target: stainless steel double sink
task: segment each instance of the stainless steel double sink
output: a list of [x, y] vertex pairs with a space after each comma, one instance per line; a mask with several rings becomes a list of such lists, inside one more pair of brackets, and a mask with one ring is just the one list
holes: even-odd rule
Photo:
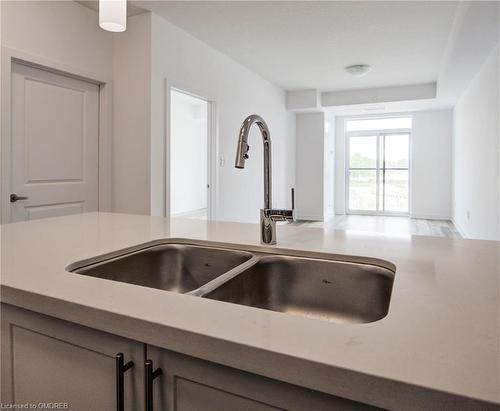
[[345, 323], [367, 323], [383, 319], [388, 312], [395, 272], [395, 268], [391, 263], [376, 259], [253, 247], [179, 239], [156, 241], [71, 264], [66, 270], [74, 273], [190, 295], [263, 309]]

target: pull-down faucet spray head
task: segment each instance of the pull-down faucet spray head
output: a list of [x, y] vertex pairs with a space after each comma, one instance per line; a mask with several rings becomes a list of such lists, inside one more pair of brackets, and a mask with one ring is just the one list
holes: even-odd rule
[[249, 146], [246, 141], [247, 141], [247, 137], [242, 137], [240, 133], [240, 139], [238, 143], [235, 163], [235, 167], [241, 169], [245, 168], [245, 160], [249, 158], [248, 152], [249, 150]]
[[271, 155], [271, 141], [269, 129], [263, 118], [254, 114], [249, 116], [244, 120], [240, 129], [235, 163], [235, 167], [241, 169], [245, 168], [245, 160], [249, 158], [248, 154], [249, 146], [247, 142], [250, 129], [255, 122], [259, 128], [262, 136], [264, 156], [263, 164], [264, 168], [264, 208], [268, 209], [272, 208], [272, 184]]
[[235, 163], [235, 167], [241, 169], [245, 168], [245, 160], [249, 158], [248, 154], [249, 146], [247, 142], [250, 129], [254, 122], [258, 121], [258, 118], [265, 125], [265, 121], [258, 116], [253, 115], [246, 118], [243, 123], [240, 129]]

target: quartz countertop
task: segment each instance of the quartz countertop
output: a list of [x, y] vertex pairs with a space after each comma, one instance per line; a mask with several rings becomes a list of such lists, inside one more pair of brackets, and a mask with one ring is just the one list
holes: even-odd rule
[[285, 225], [278, 226], [278, 248], [380, 258], [397, 266], [389, 312], [383, 320], [365, 324], [342, 324], [227, 303], [69, 273], [64, 269], [71, 263], [157, 239], [180, 238], [259, 246], [259, 226], [255, 224], [230, 223], [106, 213], [84, 214], [1, 225], [1, 298], [3, 302], [261, 375], [324, 392], [390, 409], [500, 409], [499, 385], [499, 275], [500, 242], [416, 236], [396, 236]]

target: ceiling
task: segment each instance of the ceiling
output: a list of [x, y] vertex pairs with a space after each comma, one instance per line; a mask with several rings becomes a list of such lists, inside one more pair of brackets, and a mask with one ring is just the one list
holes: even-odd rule
[[[239, 62], [285, 90], [316, 88], [323, 91], [356, 89], [436, 82], [438, 77], [457, 6], [456, 1], [416, 1], [394, 2], [364, 1], [192, 1], [140, 1], [140, 6], [155, 12], [171, 22]], [[374, 69], [364, 77], [354, 77], [343, 70], [345, 66], [360, 63], [370, 64]]]
[[[99, 1], [97, 0], [76, 0], [74, 1], [88, 8], [97, 12], [98, 12], [99, 8]], [[132, 16], [136, 15], [141, 14], [147, 11], [143, 9], [132, 4], [128, 3], [127, 6], [127, 16], [131, 17]]]

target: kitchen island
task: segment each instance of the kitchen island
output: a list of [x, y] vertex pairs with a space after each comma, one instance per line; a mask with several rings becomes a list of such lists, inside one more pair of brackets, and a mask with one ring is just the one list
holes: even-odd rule
[[[295, 250], [333, 254], [355, 261], [361, 257], [384, 260], [396, 267], [388, 315], [378, 321], [361, 324], [332, 322], [229, 303], [71, 273], [66, 268], [75, 262], [155, 240], [168, 239], [190, 239], [259, 248], [259, 225], [104, 213], [90, 213], [5, 225], [1, 227], [1, 297], [3, 313], [19, 318], [29, 312], [100, 331], [149, 346], [175, 353], [243, 372], [292, 387], [351, 401], [344, 408], [361, 404], [396, 410], [437, 409], [486, 410], [499, 408], [499, 242], [412, 236], [391, 236], [284, 225], [278, 227], [278, 244], [265, 249]], [[13, 365], [2, 340], [2, 382], [12, 373]], [[2, 385], [2, 395], [13, 386]], [[3, 324], [2, 333], [13, 326]], [[259, 405], [267, 402], [258, 397]]]

